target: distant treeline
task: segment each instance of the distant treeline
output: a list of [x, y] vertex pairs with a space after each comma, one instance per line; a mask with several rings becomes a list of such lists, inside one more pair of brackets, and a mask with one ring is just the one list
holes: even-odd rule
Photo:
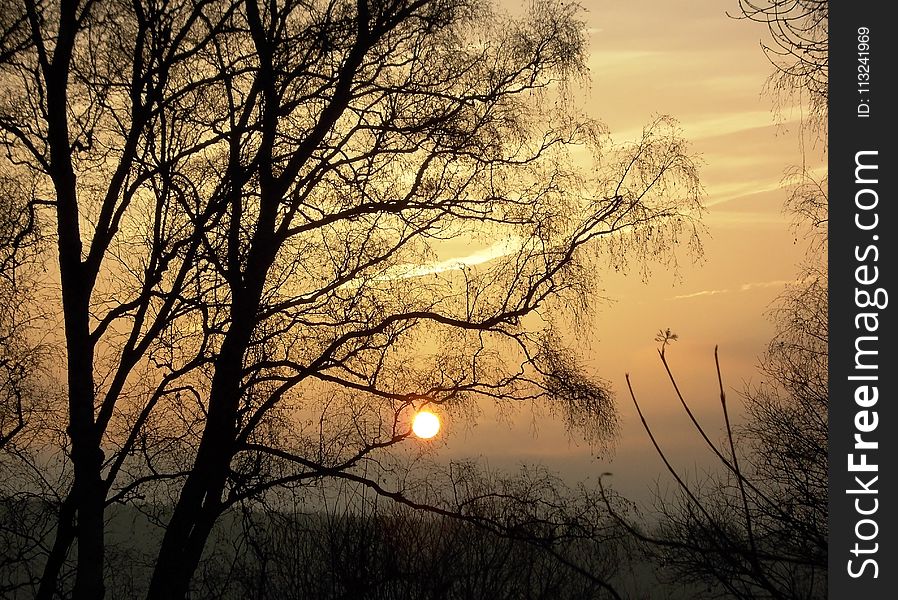
[[[206, 599], [437, 600], [577, 600], [609, 597], [594, 575], [611, 573], [625, 558], [619, 554], [620, 547], [596, 544], [593, 540], [569, 540], [553, 545], [500, 535], [468, 523], [380, 501], [364, 499], [338, 508], [320, 507], [286, 511], [259, 508], [236, 510], [221, 521], [192, 581], [190, 597]], [[106, 568], [107, 598], [128, 599], [145, 596], [162, 530], [152, 523], [169, 511], [156, 507], [116, 506], [109, 510], [110, 559]], [[13, 562], [14, 546], [4, 547], [3, 588], [24, 584], [8, 598], [30, 598], [32, 588], [26, 582], [43, 569], [43, 559], [37, 551], [31, 561]], [[39, 522], [42, 502], [19, 502], [17, 507], [8, 497], [0, 504], [4, 532], [27, 519]], [[45, 532], [44, 543], [52, 539], [52, 531]]]

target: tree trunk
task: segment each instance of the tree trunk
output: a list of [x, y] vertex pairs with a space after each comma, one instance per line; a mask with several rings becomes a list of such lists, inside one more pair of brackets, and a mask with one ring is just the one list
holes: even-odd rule
[[213, 526], [221, 511], [222, 496], [233, 455], [243, 356], [251, 335], [253, 319], [259, 301], [254, 301], [250, 310], [237, 307], [243, 302], [235, 302], [234, 310], [235, 320], [220, 350], [210, 392], [207, 420], [194, 463], [165, 532], [148, 591], [148, 600], [172, 600], [184, 598], [189, 590], [190, 581], [202, 555], [204, 547]]
[[75, 493], [72, 489], [69, 494], [60, 506], [57, 526], [54, 543], [47, 558], [44, 568], [35, 600], [52, 600], [56, 591], [59, 574], [63, 565], [69, 549], [75, 537], [75, 526], [74, 522], [75, 512]]
[[94, 417], [93, 345], [89, 333], [89, 302], [90, 292], [81, 273], [80, 251], [76, 265], [70, 255], [61, 254], [61, 267], [68, 364], [69, 426], [68, 432], [72, 443], [72, 460], [74, 468], [73, 498], [77, 517], [76, 533], [77, 539], [77, 570], [73, 596], [74, 600], [91, 600], [104, 598], [103, 568], [104, 562], [104, 515], [106, 491], [101, 476], [103, 455]]
[[[94, 342], [90, 332], [90, 302], [97, 271], [82, 261], [82, 244], [77, 189], [68, 124], [68, 80], [78, 24], [78, 3], [74, 0], [61, 0], [59, 7], [59, 23], [52, 59], [42, 63], [41, 67], [46, 86], [47, 138], [49, 153], [49, 172], [56, 192], [56, 220], [61, 291], [66, 345], [69, 422], [68, 427], [74, 471], [71, 499], [78, 520], [74, 530], [78, 546], [77, 571], [73, 596], [74, 600], [98, 600], [103, 598], [104, 526], [105, 491], [101, 475], [102, 466], [101, 435], [95, 424]], [[63, 553], [70, 522], [65, 522], [67, 510], [62, 510], [54, 548]], [[45, 570], [47, 578], [45, 589], [57, 588], [59, 565], [56, 560], [48, 560]], [[32, 13], [29, 18], [35, 39], [43, 36], [40, 18]]]

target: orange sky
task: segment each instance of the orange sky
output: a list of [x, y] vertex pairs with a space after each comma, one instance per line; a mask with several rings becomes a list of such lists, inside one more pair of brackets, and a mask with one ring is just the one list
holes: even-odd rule
[[782, 126], [775, 125], [771, 98], [761, 92], [771, 68], [758, 45], [765, 27], [728, 18], [725, 10], [737, 11], [736, 1], [704, 0], [678, 3], [644, 0], [586, 0], [590, 52], [591, 89], [586, 105], [590, 114], [608, 124], [616, 140], [634, 139], [655, 113], [675, 115], [704, 164], [701, 173], [707, 196], [705, 255], [702, 265], [683, 264], [678, 279], [664, 269], [654, 269], [650, 282], [609, 274], [604, 283], [606, 295], [615, 301], [597, 309], [592, 343], [580, 350], [591, 372], [612, 382], [623, 423], [613, 460], [596, 460], [585, 445], [570, 440], [559, 424], [543, 418], [534, 432], [534, 417], [528, 410], [516, 416], [511, 424], [499, 422], [487, 411], [474, 428], [452, 432], [440, 454], [447, 457], [482, 456], [491, 466], [510, 468], [520, 461], [541, 462], [574, 480], [611, 470], [615, 487], [629, 496], [643, 498], [663, 467], [641, 428], [625, 387], [624, 373], [629, 372], [638, 396], [661, 442], [682, 468], [713, 464], [707, 455], [698, 451], [700, 440], [684, 419], [658, 359], [654, 338], [659, 329], [670, 328], [681, 336], [668, 355], [687, 397], [714, 432], [722, 432], [712, 351], [719, 344], [725, 385], [734, 404], [745, 381], [759, 379], [754, 367], [773, 331], [764, 313], [795, 274], [805, 246], [796, 239], [781, 208], [787, 193], [779, 187], [785, 168], [800, 161], [796, 114], [786, 116]]

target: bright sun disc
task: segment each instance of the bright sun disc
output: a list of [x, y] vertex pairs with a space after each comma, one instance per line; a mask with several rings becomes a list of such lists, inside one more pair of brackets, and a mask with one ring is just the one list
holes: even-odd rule
[[415, 415], [412, 425], [412, 429], [415, 435], [420, 438], [427, 439], [434, 437], [440, 429], [440, 423], [438, 418], [434, 413], [427, 411], [422, 411]]

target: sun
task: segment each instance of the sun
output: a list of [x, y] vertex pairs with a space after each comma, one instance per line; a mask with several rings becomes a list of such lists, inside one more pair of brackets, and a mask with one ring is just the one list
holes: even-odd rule
[[434, 437], [438, 432], [440, 428], [440, 422], [438, 417], [433, 413], [429, 411], [421, 411], [416, 414], [413, 420], [412, 429], [416, 436], [423, 439], [429, 439]]

